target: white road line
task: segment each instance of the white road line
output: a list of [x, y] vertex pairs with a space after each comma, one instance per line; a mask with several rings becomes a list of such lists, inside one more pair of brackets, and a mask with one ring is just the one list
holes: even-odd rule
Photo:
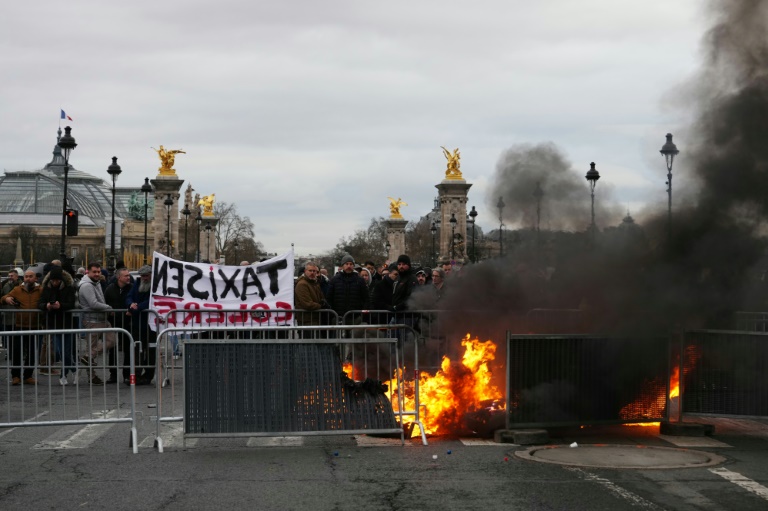
[[304, 445], [304, 437], [294, 436], [287, 436], [283, 437], [249, 437], [247, 444], [247, 447], [291, 447]]
[[616, 496], [628, 502], [632, 505], [643, 509], [654, 510], [661, 510], [662, 508], [623, 488], [604, 478], [588, 472], [582, 469], [573, 467], [562, 467], [575, 473], [580, 477], [588, 481], [595, 482], [599, 484], [607, 489]]
[[[34, 422], [41, 417], [48, 414], [48, 410], [40, 413], [34, 417], [29, 419], [23, 422]], [[17, 429], [17, 427], [15, 427], [4, 431], [0, 433], [0, 437], [4, 436], [8, 434]]]
[[463, 445], [468, 446], [502, 446], [506, 448], [512, 447], [516, 447], [519, 445], [515, 444], [503, 443], [498, 443], [488, 439], [466, 438], [461, 438], [460, 441]]
[[[90, 424], [83, 427], [76, 426], [70, 427], [65, 427], [31, 448], [35, 450], [79, 449], [86, 448], [112, 428], [115, 424]], [[114, 418], [118, 416], [118, 410], [112, 410], [104, 414], [98, 413], [98, 418]]]
[[733, 446], [709, 437], [672, 436], [668, 435], [658, 435], [658, 438], [670, 443], [679, 447], [703, 447], [726, 448], [730, 448]]
[[[169, 448], [184, 448], [184, 443], [182, 425], [181, 423], [165, 423], [162, 427], [160, 434], [163, 444], [163, 449]], [[139, 448], [154, 448], [155, 435], [154, 434], [143, 439], [139, 444]], [[197, 446], [199, 438], [190, 438], [186, 440], [186, 448], [193, 448]]]
[[768, 500], [768, 488], [736, 472], [734, 472], [724, 468], [711, 468], [709, 471], [720, 476], [729, 481], [743, 488], [748, 491], [757, 495], [766, 500]]

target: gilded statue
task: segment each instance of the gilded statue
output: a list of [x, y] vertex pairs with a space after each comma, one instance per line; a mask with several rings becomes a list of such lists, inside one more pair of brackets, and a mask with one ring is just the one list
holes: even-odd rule
[[446, 168], [445, 178], [449, 180], [458, 180], [463, 179], [460, 169], [460, 155], [458, 147], [455, 149], [453, 153], [446, 149], [445, 147], [441, 146], [447, 161], [447, 170]]
[[161, 161], [161, 166], [159, 169], [159, 175], [170, 176], [175, 176], [175, 169], [173, 168], [175, 161], [175, 155], [180, 153], [183, 154], [187, 154], [182, 150], [167, 150], [161, 144], [158, 149], [152, 147], [152, 149], [156, 151]]
[[403, 218], [400, 212], [400, 207], [409, 205], [400, 198], [396, 199], [389, 197], [388, 198], [390, 201], [390, 218], [395, 218], [399, 219]]
[[215, 200], [215, 194], [210, 194], [212, 195], [207, 195], [202, 197], [199, 201], [197, 205], [203, 205], [203, 210], [202, 217], [214, 217], [213, 205]]

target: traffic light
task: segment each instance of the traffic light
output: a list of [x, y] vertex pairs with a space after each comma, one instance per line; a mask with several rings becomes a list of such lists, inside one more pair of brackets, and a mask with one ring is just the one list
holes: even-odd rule
[[67, 236], [78, 236], [78, 210], [66, 209], [66, 232]]

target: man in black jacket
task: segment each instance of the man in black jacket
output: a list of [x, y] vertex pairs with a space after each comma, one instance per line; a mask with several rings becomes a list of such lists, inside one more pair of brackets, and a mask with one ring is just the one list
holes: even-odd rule
[[[59, 266], [53, 266], [43, 281], [42, 290], [38, 304], [38, 308], [45, 312], [43, 324], [49, 329], [73, 329], [72, 317], [70, 311], [74, 309], [76, 295], [73, 277]], [[74, 334], [54, 334], [52, 338], [54, 347], [57, 357], [63, 361], [63, 368], [60, 380], [61, 385], [68, 385], [67, 372], [76, 374], [77, 368], [76, 364]]]
[[[132, 289], [132, 279], [128, 268], [123, 267], [115, 271], [113, 282], [107, 286], [104, 295], [106, 303], [114, 309], [113, 315], [110, 319], [113, 327], [131, 330], [131, 317], [127, 315], [127, 306], [126, 301]], [[130, 341], [121, 333], [118, 337], [118, 346], [108, 349], [109, 378], [105, 383], [110, 384], [117, 383], [118, 350], [122, 351], [123, 355], [122, 378], [126, 381], [130, 376]]]
[[[397, 266], [398, 278], [394, 285], [392, 304], [392, 309], [395, 313], [394, 322], [400, 324], [405, 324], [411, 326], [418, 324], [419, 313], [408, 313], [408, 302], [413, 292], [419, 285], [415, 274], [411, 268], [411, 261], [408, 255], [403, 254], [398, 257], [397, 262]], [[404, 332], [398, 335], [402, 342], [405, 338]]]

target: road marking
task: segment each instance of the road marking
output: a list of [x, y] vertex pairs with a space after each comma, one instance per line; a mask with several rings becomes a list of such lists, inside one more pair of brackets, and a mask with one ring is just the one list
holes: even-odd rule
[[[92, 443], [111, 429], [116, 424], [113, 423], [109, 424], [89, 424], [83, 427], [77, 426], [65, 427], [55, 433], [31, 448], [35, 450], [81, 449], [89, 447]], [[118, 410], [110, 410], [106, 414], [98, 413], [98, 418], [114, 418], [118, 416]]]
[[[376, 437], [365, 435], [354, 435], [357, 446], [362, 447], [379, 447], [394, 446], [401, 447], [402, 445], [400, 438], [390, 438]], [[411, 439], [405, 438], [405, 446], [421, 445], [420, 440], [417, 444]], [[415, 437], [415, 439], [420, 439], [420, 437]]]
[[579, 468], [571, 467], [562, 467], [575, 473], [580, 477], [588, 481], [595, 482], [599, 484], [607, 489], [616, 496], [627, 501], [632, 505], [643, 509], [654, 510], [662, 510], [662, 508], [623, 488], [604, 478], [588, 472]]
[[304, 443], [304, 437], [290, 436], [286, 436], [284, 437], [249, 437], [247, 444], [247, 447], [287, 447], [302, 446]]
[[499, 446], [510, 447], [517, 446], [517, 444], [502, 443], [498, 443], [488, 439], [465, 438], [461, 438], [460, 441], [463, 445], [468, 446]]
[[[160, 437], [163, 442], [163, 449], [170, 448], [193, 448], [197, 446], [199, 438], [190, 438], [186, 440], [186, 447], [184, 444], [182, 425], [181, 423], [164, 423], [160, 433]], [[154, 434], [143, 439], [139, 444], [139, 448], [154, 448], [155, 438]]]
[[709, 437], [674, 436], [666, 435], [658, 435], [659, 438], [663, 440], [679, 447], [699, 447], [730, 448], [733, 446]]
[[720, 476], [729, 481], [743, 488], [748, 491], [757, 495], [766, 500], [768, 500], [768, 488], [736, 472], [733, 472], [724, 468], [711, 468], [709, 471]]

